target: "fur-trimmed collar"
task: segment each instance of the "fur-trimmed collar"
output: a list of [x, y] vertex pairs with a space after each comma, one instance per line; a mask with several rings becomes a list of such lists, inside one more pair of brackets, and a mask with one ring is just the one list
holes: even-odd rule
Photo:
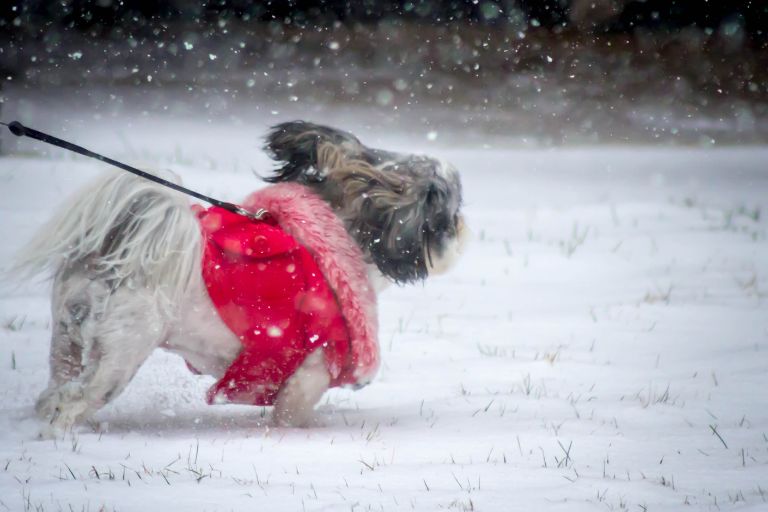
[[351, 367], [342, 369], [342, 379], [364, 385], [372, 380], [379, 368], [380, 356], [377, 334], [378, 325], [376, 299], [373, 287], [369, 280], [362, 252], [328, 204], [305, 186], [292, 183], [284, 183], [269, 186], [249, 195], [242, 205], [255, 211], [260, 208], [266, 209], [284, 231], [292, 236], [311, 252], [336, 296], [347, 324], [350, 339]]

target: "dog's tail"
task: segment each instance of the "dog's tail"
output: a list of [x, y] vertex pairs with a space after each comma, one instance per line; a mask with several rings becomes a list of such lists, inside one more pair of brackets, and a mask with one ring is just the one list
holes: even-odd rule
[[112, 173], [75, 194], [35, 236], [17, 257], [15, 266], [11, 270], [17, 277], [29, 277], [45, 273], [54, 274], [80, 266], [110, 281], [113, 286], [128, 285], [147, 288], [162, 294], [172, 303], [189, 291], [199, 273], [201, 249], [200, 232], [196, 218], [185, 197], [181, 194], [130, 174]]

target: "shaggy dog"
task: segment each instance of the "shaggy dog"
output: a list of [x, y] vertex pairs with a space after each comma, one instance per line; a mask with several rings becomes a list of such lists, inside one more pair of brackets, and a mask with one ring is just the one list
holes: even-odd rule
[[49, 385], [36, 402], [36, 411], [45, 424], [43, 435], [59, 435], [84, 421], [120, 393], [153, 350], [160, 347], [181, 355], [193, 370], [219, 379], [207, 395], [210, 403], [230, 402], [274, 405], [273, 422], [285, 426], [306, 426], [311, 422], [313, 409], [329, 386], [368, 384], [378, 368], [375, 295], [388, 281], [404, 285], [446, 270], [461, 251], [465, 231], [460, 211], [461, 188], [457, 172], [448, 164], [425, 156], [405, 155], [368, 148], [350, 133], [305, 122], [289, 122], [274, 127], [267, 136], [266, 151], [282, 165], [266, 181], [273, 183], [248, 197], [242, 205], [249, 211], [266, 210], [264, 220], [253, 220], [213, 208], [190, 207], [184, 195], [128, 174], [112, 174], [77, 194], [33, 240], [21, 255], [20, 266], [29, 273], [51, 272], [54, 277], [52, 300], [52, 334]]

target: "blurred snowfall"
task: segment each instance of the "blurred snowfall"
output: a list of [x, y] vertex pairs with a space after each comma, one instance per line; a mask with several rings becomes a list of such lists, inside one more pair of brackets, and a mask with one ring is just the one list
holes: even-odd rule
[[[331, 110], [365, 108], [369, 124], [422, 137], [450, 126], [452, 140], [474, 144], [531, 145], [613, 143], [648, 143], [709, 145], [768, 141], [768, 12], [761, 2], [632, 1], [626, 0], [572, 0], [453, 2], [310, 2], [265, 4], [225, 1], [196, 5], [187, 2], [79, 1], [60, 2], [8, 2], [0, 11], [0, 64], [5, 118], [16, 117], [38, 121], [36, 113], [62, 98], [86, 120], [143, 109], [154, 115], [190, 115], [248, 124], [253, 109], [298, 113], [316, 110], [321, 103]], [[64, 131], [76, 120], [68, 115], [44, 123]]]
[[[98, 414], [95, 422], [60, 442], [38, 441], [31, 404], [46, 382], [50, 323], [47, 285], [32, 282], [0, 287], [0, 511], [5, 510], [479, 510], [768, 510], [768, 146], [768, 57], [764, 3], [602, 0], [522, 2], [294, 2], [277, 5], [224, 1], [201, 7], [183, 2], [7, 2], [0, 6], [1, 119], [17, 120], [132, 164], [175, 170], [190, 187], [234, 202], [256, 187], [272, 165], [260, 149], [260, 137], [271, 124], [300, 117], [350, 130], [371, 146], [433, 154], [453, 162], [462, 172], [467, 213], [475, 237], [455, 272], [420, 286], [390, 289], [380, 297], [383, 366], [379, 379], [362, 391], [333, 390], [317, 411], [324, 426], [309, 430], [271, 429], [264, 409], [205, 405], [201, 399], [210, 379], [190, 375], [179, 358], [158, 351], [122, 396]], [[7, 267], [16, 251], [70, 193], [101, 172], [119, 172], [36, 142], [13, 138], [0, 132], [0, 266]]]

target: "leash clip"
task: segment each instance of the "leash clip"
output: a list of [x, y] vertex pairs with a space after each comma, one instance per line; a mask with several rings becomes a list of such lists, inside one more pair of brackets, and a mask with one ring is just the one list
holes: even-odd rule
[[265, 208], [260, 208], [254, 212], [245, 209], [239, 206], [236, 206], [237, 213], [248, 218], [252, 220], [263, 220], [270, 214]]
[[269, 215], [269, 213], [266, 209], [262, 208], [260, 208], [255, 212], [251, 213], [252, 218], [256, 220], [262, 220]]

